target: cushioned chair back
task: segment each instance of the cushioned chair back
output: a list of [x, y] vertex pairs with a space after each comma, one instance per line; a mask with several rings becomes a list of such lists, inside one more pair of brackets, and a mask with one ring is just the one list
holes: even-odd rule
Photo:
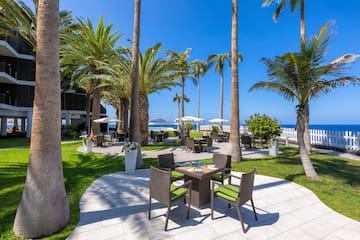
[[207, 137], [207, 147], [212, 147], [213, 146], [212, 142], [213, 144], [213, 140], [210, 136], [208, 139]]
[[173, 153], [167, 153], [169, 154], [164, 154], [158, 155], [158, 164], [159, 168], [168, 168], [173, 170], [175, 167], [174, 157]]
[[[227, 155], [218, 153], [214, 153], [213, 156], [213, 162], [217, 168], [226, 168], [230, 169], [231, 167], [231, 155]], [[230, 170], [226, 170], [225, 173], [230, 173]]]
[[244, 144], [251, 144], [251, 140], [250, 136], [244, 135], [242, 135], [241, 138], [241, 143]]
[[194, 140], [193, 138], [186, 138], [187, 142], [186, 141], [186, 146], [190, 149], [194, 149], [195, 145]]
[[170, 190], [171, 178], [170, 171], [162, 170], [151, 166], [150, 171], [150, 197], [157, 200], [158, 201], [168, 205], [170, 204]]
[[254, 170], [248, 173], [246, 173], [242, 174], [240, 183], [239, 202], [240, 206], [244, 204], [252, 198], [253, 187], [254, 183], [254, 178], [256, 170], [254, 168]]

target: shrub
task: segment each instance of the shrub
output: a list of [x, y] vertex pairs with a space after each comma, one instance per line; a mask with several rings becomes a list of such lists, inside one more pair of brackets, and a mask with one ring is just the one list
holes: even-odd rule
[[278, 123], [276, 119], [272, 119], [272, 118], [264, 114], [263, 115], [259, 114], [253, 114], [247, 121], [246, 119], [246, 124], [249, 130], [255, 137], [259, 137], [267, 139], [267, 140], [277, 138], [281, 133], [281, 128]]
[[212, 131], [210, 132], [214, 133], [218, 133], [219, 131], [219, 127], [217, 126], [212, 126]]
[[188, 123], [184, 125], [184, 129], [188, 131], [192, 130], [193, 128], [193, 124]]

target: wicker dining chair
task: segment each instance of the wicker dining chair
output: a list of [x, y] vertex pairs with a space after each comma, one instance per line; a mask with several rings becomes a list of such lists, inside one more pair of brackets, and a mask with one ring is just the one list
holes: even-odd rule
[[213, 156], [213, 164], [214, 164], [216, 168], [222, 168], [223, 170], [223, 171], [216, 173], [211, 176], [211, 178], [213, 181], [217, 181], [223, 184], [225, 179], [229, 178], [231, 170], [231, 155], [222, 154], [218, 153], [214, 153]]
[[[250, 200], [252, 207], [254, 215], [256, 222], [258, 219], [256, 213], [252, 196], [254, 181], [255, 174], [256, 170], [255, 169], [249, 173], [245, 173], [240, 177], [231, 175], [229, 179], [229, 184], [219, 186], [215, 188], [215, 182], [212, 182], [211, 199], [211, 218], [214, 219], [213, 215], [214, 209], [214, 199], [215, 197], [228, 202], [229, 206], [232, 204], [236, 206], [239, 217], [242, 227], [243, 232], [246, 232], [244, 227], [243, 218], [241, 214], [241, 206]], [[240, 186], [236, 186], [231, 183], [231, 178], [236, 178], [240, 179]]]
[[162, 169], [169, 170], [171, 171], [171, 180], [174, 181], [180, 180], [184, 178], [184, 174], [183, 174], [179, 172], [175, 171], [175, 167], [174, 154], [172, 153], [167, 153], [169, 154], [164, 154], [158, 155], [158, 167]]
[[169, 217], [171, 205], [174, 201], [184, 198], [184, 202], [188, 203], [186, 218], [189, 219], [190, 215], [191, 193], [192, 183], [191, 179], [180, 186], [178, 186], [171, 184], [171, 176], [169, 171], [164, 170], [156, 168], [152, 166], [150, 168], [150, 184], [149, 191], [150, 189], [149, 200], [148, 219], [151, 220], [151, 204], [152, 198], [166, 205], [167, 206], [167, 210], [165, 226], [164, 230], [167, 231]]

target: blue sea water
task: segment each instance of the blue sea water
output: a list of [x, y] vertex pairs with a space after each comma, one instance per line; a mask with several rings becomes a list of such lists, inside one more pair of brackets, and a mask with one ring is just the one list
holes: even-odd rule
[[[323, 130], [344, 131], [354, 131], [352, 132], [360, 131], [360, 124], [310, 124], [309, 127], [311, 129]], [[166, 128], [177, 128], [177, 124], [175, 123], [158, 123], [154, 124], [150, 124], [148, 129], [156, 131]], [[296, 124], [281, 124], [281, 127], [286, 128], [296, 128]], [[194, 124], [194, 129], [196, 126], [196, 124]], [[208, 125], [206, 124], [201, 124], [204, 125]]]

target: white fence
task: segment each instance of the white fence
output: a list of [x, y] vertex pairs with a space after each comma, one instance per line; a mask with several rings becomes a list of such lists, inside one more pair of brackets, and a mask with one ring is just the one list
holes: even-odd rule
[[[309, 129], [311, 144], [316, 145], [327, 147], [331, 147], [335, 148], [348, 150], [359, 151], [360, 149], [360, 132], [344, 131], [321, 130], [313, 129]], [[282, 128], [282, 133], [280, 139], [286, 140], [286, 137], [290, 141], [297, 142], [297, 131], [293, 128]]]

